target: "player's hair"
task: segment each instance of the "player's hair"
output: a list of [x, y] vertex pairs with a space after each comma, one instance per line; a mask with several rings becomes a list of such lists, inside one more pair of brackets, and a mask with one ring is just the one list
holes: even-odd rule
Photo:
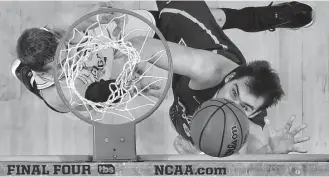
[[246, 64], [240, 65], [235, 71], [235, 76], [231, 79], [239, 79], [243, 77], [248, 77], [246, 84], [248, 88], [250, 93], [258, 97], [262, 97], [265, 99], [263, 105], [258, 109], [261, 110], [266, 109], [277, 104], [281, 99], [284, 95], [284, 92], [282, 88], [280, 83], [280, 79], [277, 73], [270, 66], [269, 62], [265, 61], [253, 61]]
[[16, 49], [17, 54], [22, 63], [26, 65], [31, 69], [35, 71], [44, 71], [44, 66], [50, 62], [54, 61], [54, 58], [58, 44], [59, 43], [56, 35], [52, 32], [37, 28], [29, 28], [24, 31], [18, 39]]

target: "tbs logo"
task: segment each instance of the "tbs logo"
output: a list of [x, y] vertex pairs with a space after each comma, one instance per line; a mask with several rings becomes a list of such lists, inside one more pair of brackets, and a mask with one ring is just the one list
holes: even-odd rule
[[101, 174], [115, 174], [115, 167], [111, 164], [98, 164], [98, 173]]

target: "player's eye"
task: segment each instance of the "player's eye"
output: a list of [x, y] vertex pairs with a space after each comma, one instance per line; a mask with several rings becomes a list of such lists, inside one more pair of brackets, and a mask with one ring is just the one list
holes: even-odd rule
[[248, 111], [248, 107], [242, 104], [241, 107], [246, 111]]
[[234, 98], [237, 97], [237, 93], [235, 89], [232, 89], [232, 95]]

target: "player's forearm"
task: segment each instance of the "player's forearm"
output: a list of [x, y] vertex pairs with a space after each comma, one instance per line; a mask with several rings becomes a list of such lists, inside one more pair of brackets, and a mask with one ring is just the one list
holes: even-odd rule
[[[167, 42], [172, 57], [173, 73], [186, 76], [198, 83], [216, 83], [221, 80], [224, 75], [238, 66], [238, 65], [233, 62], [222, 56], [206, 50], [196, 49], [188, 47], [171, 42]], [[147, 60], [152, 63], [156, 66], [165, 70], [169, 70], [169, 64], [166, 52], [162, 41], [155, 39], [148, 39], [144, 44], [145, 37], [136, 37], [130, 40], [132, 44], [138, 51], [142, 50], [140, 54], [143, 60]]]
[[[130, 43], [131, 41], [132, 46], [139, 52], [142, 60], [148, 60], [148, 62], [153, 63], [154, 63], [154, 65], [162, 69], [167, 70], [169, 69], [169, 65], [168, 61], [163, 45], [157, 41], [153, 41], [155, 40], [151, 38], [139, 37], [135, 37], [129, 40]], [[161, 54], [163, 54], [163, 55], [160, 59]], [[157, 54], [158, 52], [158, 56]]]
[[[73, 93], [68, 89], [65, 81], [63, 81], [61, 86], [64, 97], [69, 101], [71, 102], [69, 103], [75, 103], [70, 105], [76, 110], [83, 111], [85, 111], [87, 108], [82, 103], [81, 99], [77, 96], [77, 93]], [[89, 84], [84, 83], [81, 79], [77, 78], [74, 82], [75, 88], [79, 95], [83, 97]]]
[[[72, 108], [78, 111], [84, 111], [89, 110], [89, 107], [86, 107], [81, 100], [77, 95], [78, 94], [83, 97], [85, 96], [86, 91], [90, 85], [90, 84], [82, 80], [82, 78], [77, 78], [74, 82], [74, 83], [76, 90], [79, 93], [71, 93], [73, 92], [69, 90], [66, 85], [66, 82], [62, 82], [61, 84], [62, 92], [64, 96], [70, 103], [74, 103], [75, 104], [71, 104]], [[57, 90], [55, 94], [57, 100], [56, 101], [55, 109], [56, 109], [63, 112], [67, 111], [68, 112], [70, 111], [65, 105], [63, 101], [61, 99], [57, 94]]]
[[[55, 85], [51, 86], [51, 87], [41, 90], [42, 94], [42, 96], [44, 99], [51, 107], [60, 112], [69, 112], [70, 110], [66, 106], [59, 96]], [[62, 89], [64, 93], [65, 95], [65, 89]], [[67, 97], [66, 97], [67, 99], [69, 98]]]

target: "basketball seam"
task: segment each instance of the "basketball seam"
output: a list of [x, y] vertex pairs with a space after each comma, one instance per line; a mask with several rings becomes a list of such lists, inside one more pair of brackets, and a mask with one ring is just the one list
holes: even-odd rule
[[215, 111], [211, 114], [212, 115], [208, 117], [207, 121], [202, 128], [202, 130], [200, 134], [199, 138], [199, 142], [200, 151], [202, 151], [201, 143], [202, 141], [200, 141], [201, 140], [203, 139], [201, 139], [203, 134], [203, 133], [205, 129], [205, 126], [206, 128], [208, 124], [214, 114], [217, 113], [218, 110], [221, 109], [220, 107], [215, 110], [217, 111]]
[[[203, 110], [210, 107], [216, 106], [217, 105], [209, 105], [205, 107], [196, 111], [193, 116], [192, 119], [193, 120], [195, 116]], [[201, 151], [200, 141], [201, 139], [201, 135], [200, 134], [199, 141], [199, 145]], [[218, 110], [218, 108], [219, 108], [224, 105], [220, 105], [222, 106], [217, 106], [217, 109], [215, 112], [219, 111]]]
[[222, 137], [221, 144], [217, 157], [221, 157], [220, 156], [222, 150], [224, 138], [225, 137], [224, 134], [225, 136], [226, 126], [226, 115], [225, 111], [221, 108], [220, 108], [224, 114], [223, 132]]
[[[192, 118], [192, 121], [196, 115], [197, 117], [197, 114], [201, 112], [203, 110], [210, 107], [217, 106], [215, 105], [209, 105], [201, 109], [198, 109], [194, 114]], [[207, 124], [206, 122], [206, 125], [202, 127], [202, 131], [199, 137], [199, 145], [200, 151], [202, 151], [201, 144], [201, 140], [204, 129], [204, 128]], [[219, 106], [218, 106], [216, 111], [214, 112], [217, 112], [220, 107], [223, 106], [223, 105]], [[209, 121], [208, 119], [207, 121]]]
[[227, 108], [229, 108], [235, 116], [240, 128], [241, 134], [241, 139], [240, 146], [239, 150], [241, 148], [243, 143], [244, 137], [242, 127], [239, 119], [238, 118], [238, 117], [235, 113], [231, 108], [227, 106]]
[[[221, 107], [221, 109], [223, 108], [222, 107], [227, 105], [228, 104], [232, 105], [233, 106], [238, 109], [238, 110], [244, 114], [245, 114], [244, 112], [229, 101], [225, 99], [228, 102], [224, 103], [221, 101], [213, 99], [212, 101], [214, 101], [219, 102], [223, 104]], [[241, 138], [240, 149], [243, 142], [243, 137], [244, 139], [243, 135], [242, 128], [240, 121], [237, 118], [236, 114], [234, 112], [231, 108], [227, 106], [232, 112], [235, 115], [236, 119], [237, 120], [240, 127], [241, 132], [241, 136], [242, 136]], [[218, 155], [219, 157], [222, 147], [223, 144], [222, 144], [221, 144], [221, 145], [220, 151]], [[226, 117], [224, 114], [225, 120], [224, 118], [224, 123], [226, 124]], [[224, 131], [225, 130], [226, 125], [225, 124], [224, 127]], [[223, 110], [221, 110], [224, 112], [225, 115], [225, 111]], [[222, 137], [222, 142], [223, 143], [223, 139]], [[224, 136], [225, 131], [224, 132], [223, 134]]]
[[219, 102], [223, 104], [223, 106], [229, 103], [230, 102], [227, 102], [225, 103], [219, 100], [214, 99], [211, 101]]
[[209, 105], [203, 108], [198, 110], [194, 113], [193, 118], [201, 111], [209, 107], [216, 106], [219, 108], [223, 107], [224, 106], [230, 102], [224, 103], [223, 102], [213, 99], [208, 101], [213, 101], [222, 103], [224, 105], [219, 106], [215, 105]]
[[[205, 109], [209, 107], [216, 106], [217, 106], [217, 110], [210, 116], [209, 117], [206, 124], [202, 127], [202, 132], [200, 133], [199, 140], [199, 147], [200, 149], [198, 150], [202, 151], [201, 143], [202, 141], [202, 135], [206, 126], [209, 122], [211, 117], [220, 109], [221, 109], [224, 114], [224, 120], [223, 131], [223, 135], [225, 134], [226, 128], [226, 114], [224, 110], [221, 108], [223, 107], [230, 103], [230, 102], [225, 99], [227, 102], [225, 103], [221, 101], [214, 99], [208, 101], [212, 101], [222, 103], [222, 105], [221, 106], [213, 105], [209, 105], [201, 109], [197, 110], [198, 111], [194, 113], [193, 118], [200, 112]], [[217, 156], [219, 157], [222, 150], [224, 138], [224, 136], [222, 136], [221, 145]], [[241, 127], [240, 128], [241, 130]]]
[[223, 106], [224, 106], [225, 103], [222, 104], [224, 105], [219, 106], [215, 105], [209, 105], [201, 109], [197, 110], [198, 111], [194, 113], [193, 117], [194, 117], [201, 111], [209, 107], [216, 106], [218, 108], [222, 107]]

